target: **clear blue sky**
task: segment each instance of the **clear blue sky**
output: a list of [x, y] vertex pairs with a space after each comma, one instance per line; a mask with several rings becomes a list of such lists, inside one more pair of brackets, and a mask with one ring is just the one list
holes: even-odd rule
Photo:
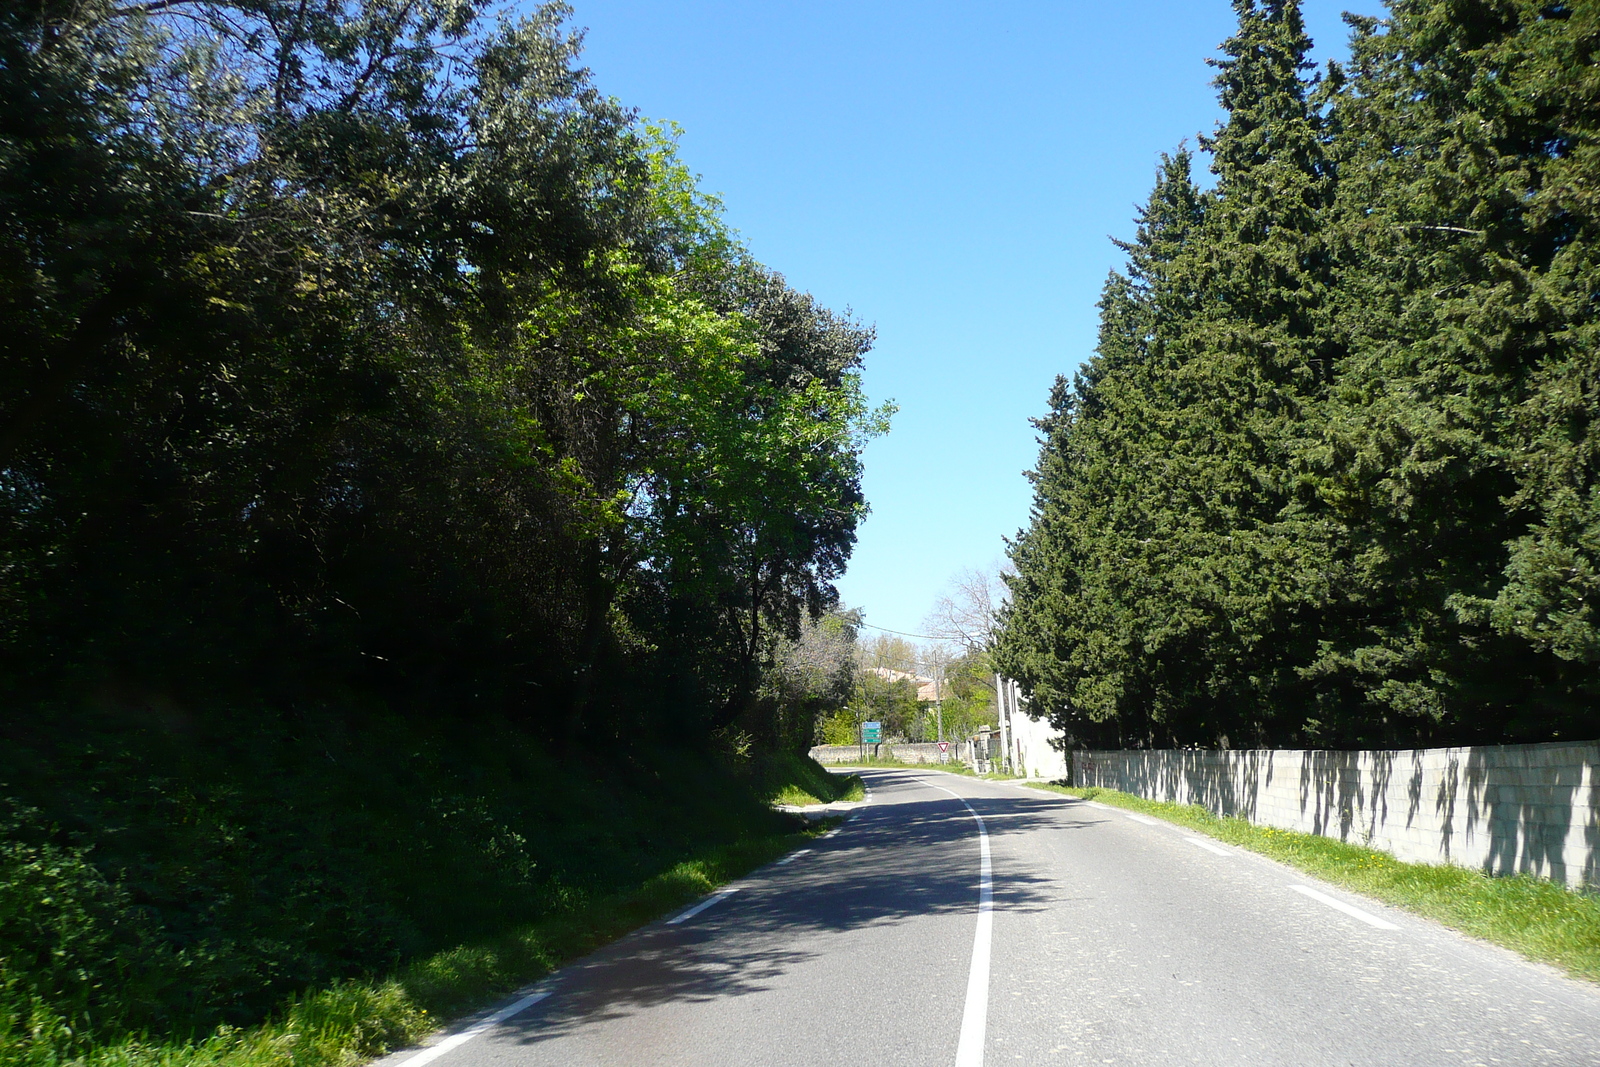
[[[1095, 344], [1095, 302], [1106, 273], [1122, 260], [1107, 236], [1129, 236], [1134, 206], [1148, 194], [1160, 153], [1213, 128], [1218, 116], [1206, 58], [1231, 31], [1235, 18], [1226, 0], [1163, 0], [1145, 3], [903, 0], [574, 0], [574, 25], [588, 28], [586, 59], [599, 88], [649, 117], [683, 125], [682, 157], [726, 203], [728, 217], [757, 258], [835, 310], [848, 307], [879, 332], [864, 375], [870, 397], [899, 403], [892, 432], [867, 450], [865, 487], [872, 509], [840, 593], [878, 626], [915, 632], [952, 573], [1001, 559], [1004, 540], [1027, 522], [1030, 492], [1024, 476], [1038, 450], [1028, 419], [1043, 412], [1053, 377], [1076, 369]], [[1304, 12], [1320, 58], [1344, 54], [1341, 3], [1307, 0]]]

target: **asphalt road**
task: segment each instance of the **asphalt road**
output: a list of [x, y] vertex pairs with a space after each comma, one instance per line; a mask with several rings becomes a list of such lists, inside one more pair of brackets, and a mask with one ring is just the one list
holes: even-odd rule
[[[679, 922], [658, 922], [556, 973], [465, 1038], [388, 1057], [383, 1067], [586, 1067], [590, 1065], [957, 1065], [999, 1064], [1434, 1065], [1600, 1065], [1600, 990], [1514, 956], [1164, 823], [1019, 787], [934, 773], [867, 771], [873, 798], [845, 826], [804, 853], [761, 869]], [[992, 860], [992, 901], [984, 898], [983, 851]]]

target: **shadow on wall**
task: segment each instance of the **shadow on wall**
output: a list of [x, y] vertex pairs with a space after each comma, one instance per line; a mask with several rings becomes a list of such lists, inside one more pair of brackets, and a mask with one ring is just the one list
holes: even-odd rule
[[1200, 805], [1217, 814], [1241, 816], [1259, 824], [1307, 832], [1386, 850], [1409, 862], [1448, 862], [1497, 874], [1530, 873], [1575, 886], [1600, 886], [1600, 742], [1440, 749], [1339, 752], [1312, 750], [1152, 750], [1073, 753], [1072, 779], [1079, 784], [1113, 788], [1151, 799]]

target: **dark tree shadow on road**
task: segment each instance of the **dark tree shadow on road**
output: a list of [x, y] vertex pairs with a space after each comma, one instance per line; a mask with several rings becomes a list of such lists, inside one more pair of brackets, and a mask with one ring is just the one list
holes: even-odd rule
[[[815, 935], [842, 934], [939, 915], [976, 917], [979, 882], [978, 836], [972, 816], [957, 799], [918, 792], [918, 800], [902, 799], [888, 776], [883, 776], [878, 803], [863, 809], [839, 834], [819, 841], [792, 865], [756, 871], [735, 894], [681, 925], [655, 924], [566, 967], [555, 976], [556, 994], [542, 1005], [507, 1024], [496, 1040], [534, 1044], [667, 1003], [694, 1003], [760, 992], [772, 987], [786, 973], [818, 957]], [[1058, 798], [968, 798], [985, 822], [991, 842], [1045, 828], [1066, 833], [1095, 823], [1061, 821], [1065, 804]], [[1051, 880], [998, 867], [992, 883], [996, 912], [1039, 911], [1060, 899]]]

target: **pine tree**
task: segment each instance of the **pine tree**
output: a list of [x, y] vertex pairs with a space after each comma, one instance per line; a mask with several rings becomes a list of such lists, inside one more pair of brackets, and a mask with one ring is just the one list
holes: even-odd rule
[[1136, 239], [1120, 245], [1129, 255], [1129, 274], [1109, 277], [1100, 300], [1101, 325], [1096, 354], [1072, 383], [1059, 378], [1052, 392], [1050, 413], [1035, 423], [1042, 433], [1032, 524], [1013, 545], [1012, 603], [997, 656], [1002, 669], [1025, 681], [1062, 730], [1075, 739], [1111, 743], [1153, 743], [1157, 721], [1147, 641], [1161, 620], [1148, 617], [1163, 564], [1143, 551], [1164, 519], [1159, 488], [1167, 454], [1161, 427], [1171, 419], [1160, 407], [1171, 372], [1163, 322], [1193, 305], [1193, 284], [1172, 272], [1202, 223], [1203, 200], [1190, 178], [1191, 156], [1184, 150], [1164, 160], [1154, 189], [1140, 216]]
[[1171, 270], [1193, 287], [1192, 311], [1165, 320], [1174, 394], [1164, 481], [1167, 521], [1147, 551], [1161, 560], [1151, 570], [1166, 577], [1148, 617], [1160, 626], [1146, 653], [1161, 661], [1158, 700], [1172, 740], [1183, 743], [1263, 743], [1297, 737], [1306, 688], [1295, 668], [1313, 650], [1336, 577], [1330, 529], [1305, 476], [1303, 451], [1338, 353], [1321, 320], [1329, 276], [1322, 226], [1332, 187], [1320, 119], [1310, 104], [1306, 54], [1310, 46], [1296, 2], [1238, 0], [1239, 30], [1224, 45], [1216, 82], [1228, 118], [1204, 144], [1217, 177], [1201, 233]]
[[1351, 529], [1366, 626], [1347, 646], [1326, 648], [1314, 670], [1362, 692], [1365, 724], [1352, 738], [1526, 740], [1593, 730], [1583, 710], [1595, 696], [1596, 631], [1587, 601], [1596, 593], [1590, 428], [1595, 402], [1594, 204], [1582, 188], [1594, 178], [1594, 89], [1580, 72], [1593, 67], [1595, 15], [1547, 5], [1398, 3], [1382, 34], [1377, 20], [1357, 20], [1351, 80], [1335, 104], [1342, 117], [1338, 321], [1352, 348], [1327, 426], [1332, 475], [1324, 492]]

